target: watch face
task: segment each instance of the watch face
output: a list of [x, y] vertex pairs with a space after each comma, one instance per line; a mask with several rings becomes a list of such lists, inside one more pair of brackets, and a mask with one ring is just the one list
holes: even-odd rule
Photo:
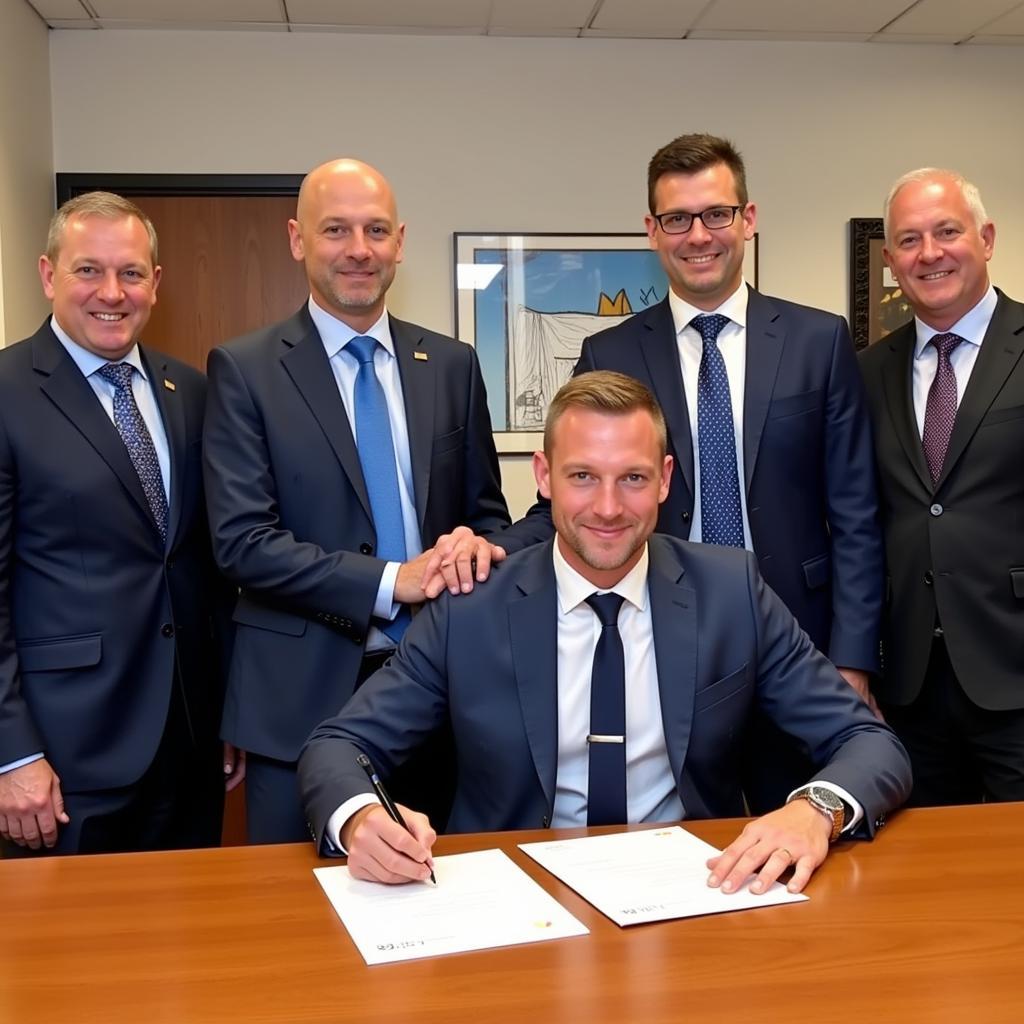
[[832, 810], [843, 810], [843, 802], [835, 793], [826, 788], [818, 786], [811, 786], [808, 790], [808, 795], [816, 802]]

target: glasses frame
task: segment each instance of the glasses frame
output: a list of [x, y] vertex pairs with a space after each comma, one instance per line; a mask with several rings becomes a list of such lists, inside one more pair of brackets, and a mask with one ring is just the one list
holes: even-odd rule
[[[723, 230], [735, 224], [736, 216], [741, 210], [745, 210], [748, 204], [733, 205], [729, 204], [716, 204], [698, 212], [680, 211], [668, 211], [658, 214], [651, 214], [665, 235], [678, 236], [687, 234], [692, 230], [694, 222], [699, 219], [706, 229], [712, 231]], [[677, 231], [669, 231], [664, 227], [663, 218], [671, 216], [679, 216], [684, 214], [690, 216], [691, 220], [689, 225], [685, 230]], [[730, 209], [733, 215], [728, 224], [713, 227], [706, 222], [705, 215], [712, 211]]]

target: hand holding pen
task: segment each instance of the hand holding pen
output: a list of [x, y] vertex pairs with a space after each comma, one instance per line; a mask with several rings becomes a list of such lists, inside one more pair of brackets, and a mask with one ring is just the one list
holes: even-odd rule
[[[403, 817], [399, 809], [390, 796], [376, 772], [368, 757], [364, 754], [359, 754], [356, 759], [357, 764], [364, 770], [381, 804], [390, 818], [416, 840], [420, 841]], [[432, 882], [436, 885], [436, 878], [431, 866], [429, 875]]]

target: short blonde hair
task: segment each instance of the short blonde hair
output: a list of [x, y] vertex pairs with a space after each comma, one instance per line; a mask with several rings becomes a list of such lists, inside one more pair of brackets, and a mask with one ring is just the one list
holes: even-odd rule
[[63, 235], [69, 221], [74, 217], [82, 218], [95, 217], [110, 220], [117, 220], [127, 217], [134, 217], [142, 223], [149, 238], [152, 264], [156, 267], [158, 255], [158, 243], [156, 230], [148, 216], [135, 204], [123, 197], [113, 193], [102, 191], [95, 191], [81, 194], [67, 201], [58, 209], [51, 219], [47, 239], [46, 255], [52, 264], [57, 262]]

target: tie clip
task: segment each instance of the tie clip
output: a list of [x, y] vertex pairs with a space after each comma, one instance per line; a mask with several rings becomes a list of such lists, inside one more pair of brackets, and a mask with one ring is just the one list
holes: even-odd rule
[[174, 392], [176, 388], [175, 384], [171, 381], [165, 378], [163, 381], [164, 387], [168, 390]]
[[428, 354], [424, 352], [418, 351], [414, 351], [413, 356], [415, 360], [428, 361]]
[[587, 739], [587, 743], [599, 743], [620, 744], [624, 743], [624, 736], [618, 735], [588, 734]]

